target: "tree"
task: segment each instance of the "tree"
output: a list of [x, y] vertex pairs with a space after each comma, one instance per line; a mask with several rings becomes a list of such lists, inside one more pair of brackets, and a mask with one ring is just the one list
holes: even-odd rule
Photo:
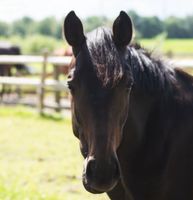
[[191, 16], [187, 16], [184, 21], [185, 21], [188, 31], [190, 38], [193, 38], [193, 15]]
[[187, 24], [185, 19], [181, 19], [176, 17], [170, 17], [165, 20], [165, 24], [166, 30], [168, 34], [168, 38], [188, 38], [190, 37], [189, 28], [188, 24]]
[[39, 22], [38, 25], [37, 32], [43, 35], [51, 36], [55, 36], [58, 34], [56, 34], [58, 30], [57, 24], [58, 24], [55, 18], [53, 17], [49, 17], [47, 18], [46, 18]]
[[147, 38], [151, 38], [156, 36], [164, 31], [164, 27], [163, 23], [159, 18], [154, 16], [155, 17], [143, 17], [138, 25], [138, 28], [137, 28], [140, 33], [141, 33], [142, 37]]
[[13, 22], [12, 25], [12, 34], [16, 35], [25, 36], [28, 34], [31, 34], [35, 32], [35, 23], [33, 19], [29, 17], [24, 17], [18, 20]]
[[84, 26], [85, 32], [89, 32], [96, 28], [100, 26], [107, 25], [111, 22], [108, 20], [109, 19], [103, 16], [99, 17], [97, 16], [93, 16], [91, 17], [86, 18], [86, 20], [84, 20]]
[[143, 17], [137, 14], [135, 11], [132, 10], [128, 12], [128, 14], [131, 18], [133, 22], [135, 29], [136, 27], [137, 35], [138, 37], [149, 38], [155, 37], [157, 35], [163, 32], [164, 30], [164, 25], [162, 21], [157, 17], [156, 16], [150, 17]]
[[63, 22], [58, 22], [56, 25], [55, 35], [54, 33], [55, 38], [60, 39], [62, 39], [62, 26]]
[[9, 25], [7, 23], [1, 22], [0, 23], [0, 36], [8, 36], [9, 34]]

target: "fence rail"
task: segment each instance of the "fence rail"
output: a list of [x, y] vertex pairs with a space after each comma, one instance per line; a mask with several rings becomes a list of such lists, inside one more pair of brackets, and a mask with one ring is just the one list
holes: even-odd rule
[[[45, 61], [45, 56], [41, 56], [23, 55], [12, 56], [8, 55], [0, 55], [0, 64], [17, 64], [34, 63], [44, 63]], [[71, 57], [69, 56], [62, 57], [60, 56], [47, 56], [47, 61], [45, 62], [55, 65], [69, 65], [70, 61], [71, 61]]]
[[[47, 56], [49, 55], [46, 52], [43, 56], [21, 55], [16, 55], [18, 56], [12, 55], [0, 55], [0, 64], [10, 65], [11, 64], [19, 64], [34, 63], [38, 63], [42, 64], [42, 70], [39, 78], [34, 78], [12, 77], [0, 77], [0, 84], [5, 85], [18, 85], [22, 86], [23, 85], [27, 86], [28, 85], [33, 86], [37, 88], [38, 99], [38, 109], [40, 113], [43, 113], [44, 105], [45, 88], [48, 87], [52, 87], [53, 90], [55, 94], [55, 99], [58, 106], [59, 107], [55, 110], [60, 110], [60, 93], [61, 91], [65, 91], [67, 89], [66, 84], [64, 81], [59, 81], [59, 72], [57, 68], [57, 66], [62, 66], [66, 67], [70, 64], [71, 58], [72, 57]], [[53, 69], [54, 79], [48, 79], [46, 78], [47, 64], [53, 64], [54, 68]]]
[[[57, 66], [62, 65], [67, 68], [70, 63], [72, 57], [47, 56], [49, 55], [46, 52], [45, 54], [41, 56], [23, 55], [16, 55], [18, 56], [10, 55], [0, 55], [0, 64], [16, 64], [37, 63], [41, 63], [42, 65], [42, 71], [39, 78], [37, 79], [30, 78], [16, 77], [0, 77], [0, 84], [19, 85], [32, 85], [36, 87], [37, 87], [38, 95], [39, 99], [38, 104], [39, 112], [41, 113], [43, 112], [44, 104], [44, 99], [45, 87], [50, 86], [48, 87], [52, 87], [55, 92], [56, 100], [57, 103], [60, 108], [60, 96], [59, 92], [62, 91], [66, 90], [66, 84], [63, 82], [59, 81], [59, 72], [57, 68]], [[191, 60], [172, 60], [172, 59], [168, 62], [171, 63], [173, 67], [174, 66], [182, 68], [189, 67], [187, 68], [193, 67], [193, 59]], [[46, 71], [47, 65], [48, 63], [54, 65], [54, 79], [52, 80], [47, 80], [46, 77]]]
[[[41, 56], [25, 55], [19, 55], [15, 56], [11, 55], [0, 55], [0, 64], [17, 64], [34, 63], [44, 63], [45, 61], [45, 56]], [[71, 58], [70, 56], [60, 57], [62, 56], [47, 56], [47, 61], [45, 62], [55, 65], [63, 65], [67, 66], [70, 64]], [[174, 66], [181, 67], [181, 68], [186, 67], [193, 67], [193, 59], [182, 59], [178, 60], [172, 59], [171, 58], [170, 63], [174, 64]]]
[[193, 59], [187, 59], [185, 60], [171, 60], [171, 64], [172, 63], [174, 67], [187, 68], [185, 67], [193, 68]]

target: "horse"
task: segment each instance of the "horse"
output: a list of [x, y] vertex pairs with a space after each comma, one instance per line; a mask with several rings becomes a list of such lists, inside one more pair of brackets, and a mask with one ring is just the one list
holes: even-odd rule
[[64, 19], [64, 32], [67, 42], [72, 46], [74, 55], [71, 65], [72, 69], [69, 75], [68, 86], [72, 96], [71, 104], [73, 133], [80, 140], [80, 150], [84, 158], [83, 173], [82, 179], [85, 189], [91, 193], [98, 194], [106, 192], [111, 200], [193, 200], [193, 77], [180, 69], [169, 64], [161, 58], [154, 55], [138, 45], [132, 45], [133, 23], [130, 17], [122, 10], [113, 23], [112, 29], [101, 27], [85, 35], [81, 21], [72, 10]]
[[[13, 68], [15, 68], [17, 74], [30, 74], [31, 72], [30, 66], [29, 68], [28, 66], [21, 64], [10, 65], [8, 64], [0, 64], [0, 76], [13, 76]], [[19, 46], [14, 45], [7, 43], [1, 42], [0, 45], [0, 55], [21, 55], [21, 51], [19, 47]], [[4, 93], [6, 89], [5, 90], [5, 85], [2, 86], [1, 94], [1, 98], [2, 98]], [[8, 86], [7, 91], [10, 92], [10, 88]]]
[[[53, 53], [54, 56], [71, 56], [73, 55], [71, 47], [68, 46], [66, 49], [62, 48], [56, 49]], [[57, 68], [60, 74], [67, 75], [68, 75], [69, 71], [69, 66], [63, 65], [56, 65], [55, 63], [54, 68]]]

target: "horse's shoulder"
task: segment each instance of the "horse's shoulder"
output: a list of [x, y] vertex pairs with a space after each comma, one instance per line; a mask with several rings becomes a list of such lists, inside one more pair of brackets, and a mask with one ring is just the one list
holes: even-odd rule
[[189, 74], [182, 69], [178, 68], [176, 68], [174, 69], [178, 79], [181, 81], [183, 81], [185, 83], [191, 85], [189, 86], [193, 86], [193, 76]]

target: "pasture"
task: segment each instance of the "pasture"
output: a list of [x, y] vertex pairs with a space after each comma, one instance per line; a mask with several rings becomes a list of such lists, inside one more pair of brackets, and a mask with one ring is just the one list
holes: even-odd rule
[[163, 40], [160, 38], [154, 39], [144, 39], [140, 40], [140, 43], [142, 46], [151, 50], [162, 51], [160, 52], [165, 53], [172, 52], [174, 56], [190, 56], [190, 54], [193, 54], [193, 39], [169, 39]]
[[71, 122], [70, 118], [63, 118], [57, 114], [49, 116], [47, 115], [41, 117], [32, 109], [21, 107], [4, 107], [0, 106], [0, 117], [1, 121], [0, 130], [0, 199], [3, 200], [86, 200], [107, 200], [106, 195], [96, 195], [90, 194], [83, 189], [81, 178], [82, 162], [82, 158], [79, 152], [79, 147], [78, 140], [73, 136], [71, 128]]
[[[9, 41], [12, 43], [20, 46], [24, 54], [41, 54], [42, 50], [46, 48], [49, 52], [53, 52], [54, 49], [63, 48], [67, 45], [63, 40], [56, 39], [49, 37], [42, 36], [38, 35], [34, 35], [33, 37], [31, 36], [23, 38], [23, 37], [18, 36], [14, 36], [7, 38], [0, 37], [0, 40], [4, 40]], [[162, 52], [163, 53], [171, 52], [175, 55], [177, 56], [181, 55], [183, 56], [187, 54], [188, 55], [192, 54], [193, 52], [193, 39], [166, 39], [160, 36], [155, 38], [149, 39], [139, 39], [139, 43], [146, 48], [147, 48], [151, 50], [157, 50]]]

